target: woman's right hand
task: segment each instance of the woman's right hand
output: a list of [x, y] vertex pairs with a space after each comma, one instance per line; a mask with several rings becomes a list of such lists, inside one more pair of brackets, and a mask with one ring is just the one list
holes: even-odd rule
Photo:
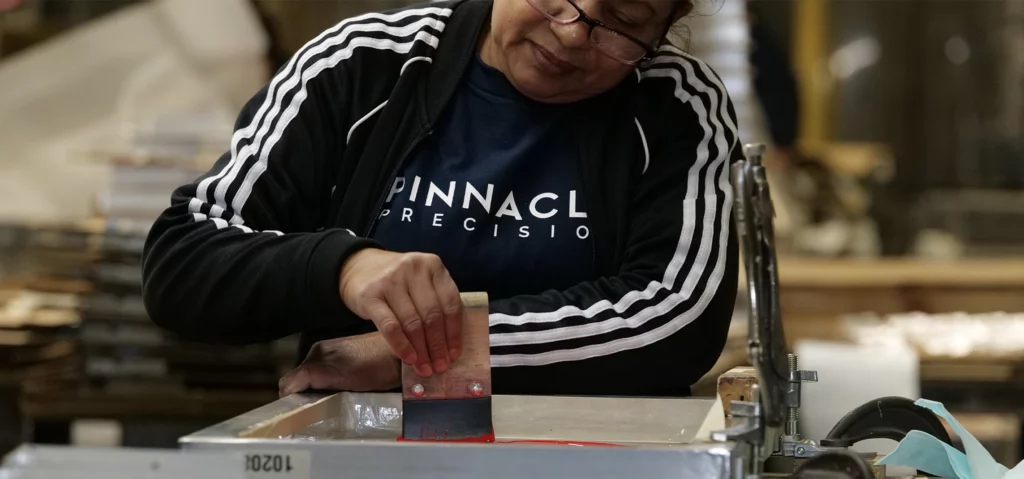
[[416, 253], [397, 253], [376, 249], [363, 249], [349, 257], [343, 265], [340, 275], [340, 295], [345, 305], [358, 316], [373, 322], [397, 357], [414, 366], [421, 376], [431, 376], [434, 372], [444, 373], [461, 352], [462, 301], [457, 287], [439, 258], [435, 255]]

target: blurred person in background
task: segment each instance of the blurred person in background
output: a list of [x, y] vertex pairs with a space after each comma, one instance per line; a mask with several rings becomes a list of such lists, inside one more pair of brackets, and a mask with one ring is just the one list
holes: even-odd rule
[[720, 74], [736, 106], [741, 139], [769, 145], [769, 152], [765, 159], [776, 202], [776, 234], [784, 241], [802, 222], [803, 205], [789, 194], [790, 184], [789, 165], [797, 153], [795, 149], [798, 110], [796, 81], [783, 43], [777, 41], [768, 26], [759, 21], [751, 3], [744, 0], [710, 1], [698, 2], [695, 12], [686, 20], [684, 28], [670, 34], [674, 43], [685, 45], [690, 53], [704, 60]]
[[232, 344], [258, 343], [301, 332], [303, 363], [280, 381], [282, 395], [309, 389], [386, 390], [400, 385], [400, 360], [415, 366], [422, 376], [444, 372], [461, 354], [459, 290], [488, 292], [495, 393], [680, 396], [715, 363], [724, 345], [737, 291], [737, 251], [730, 221], [732, 195], [727, 168], [741, 153], [735, 113], [722, 82], [709, 67], [665, 40], [670, 27], [694, 7], [688, 0], [472, 0], [436, 3], [348, 19], [309, 42], [240, 113], [229, 150], [204, 177], [180, 188], [149, 234], [144, 253], [144, 299], [153, 321], [187, 339]]
[[796, 142], [799, 129], [799, 104], [798, 84], [786, 45], [751, 9], [748, 2], [747, 15], [752, 46], [749, 57], [753, 69], [752, 80], [757, 99], [761, 106], [770, 140], [774, 147], [776, 158], [784, 169], [792, 158], [798, 154]]

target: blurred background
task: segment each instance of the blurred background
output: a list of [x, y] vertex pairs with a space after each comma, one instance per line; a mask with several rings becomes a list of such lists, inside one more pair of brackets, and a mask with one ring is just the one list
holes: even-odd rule
[[[805, 427], [811, 437], [821, 437], [840, 415], [865, 400], [889, 394], [940, 400], [1007, 466], [1021, 461], [1020, 431], [1024, 405], [1024, 0], [697, 0], [697, 9], [672, 32], [672, 39], [717, 69], [735, 100], [745, 141], [767, 142], [781, 257], [781, 286], [786, 332], [805, 369], [818, 369], [822, 383], [804, 386]], [[294, 364], [295, 342], [228, 348], [184, 343], [150, 325], [139, 292], [141, 247], [150, 223], [168, 203], [171, 190], [203, 173], [226, 147], [238, 109], [293, 52], [324, 29], [351, 15], [415, 3], [399, 0], [0, 0], [0, 454], [22, 442], [173, 447], [177, 437], [273, 401], [278, 377]], [[717, 367], [694, 391], [713, 396], [716, 375], [745, 361], [742, 293], [728, 347]]]

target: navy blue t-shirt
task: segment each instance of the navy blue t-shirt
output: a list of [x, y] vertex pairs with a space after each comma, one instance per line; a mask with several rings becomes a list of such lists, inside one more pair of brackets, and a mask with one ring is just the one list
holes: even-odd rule
[[567, 125], [567, 106], [548, 105], [532, 101], [518, 93], [500, 71], [489, 67], [476, 56], [433, 133], [408, 159], [395, 180], [371, 236], [390, 251], [434, 253], [440, 257], [462, 292], [486, 291], [493, 300], [523, 294], [536, 294], [551, 289], [566, 289], [578, 283], [595, 279], [594, 256], [580, 178], [577, 145]]

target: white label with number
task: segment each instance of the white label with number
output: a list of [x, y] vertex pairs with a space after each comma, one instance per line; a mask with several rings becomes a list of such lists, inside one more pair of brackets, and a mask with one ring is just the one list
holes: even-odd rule
[[244, 457], [245, 463], [244, 467], [246, 479], [311, 479], [311, 451], [297, 450], [277, 450], [273, 451], [257, 450], [247, 450]]

